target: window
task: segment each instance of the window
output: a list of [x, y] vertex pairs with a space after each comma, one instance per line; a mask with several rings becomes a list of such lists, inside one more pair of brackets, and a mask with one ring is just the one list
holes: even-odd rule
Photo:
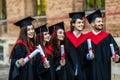
[[36, 3], [34, 3], [35, 9], [35, 16], [44, 16], [46, 13], [46, 0], [32, 0]]
[[101, 9], [105, 9], [105, 0], [83, 0], [85, 1], [84, 4], [84, 10], [90, 10], [99, 9], [97, 8]]
[[6, 22], [0, 22], [0, 34], [4, 34], [7, 33], [7, 27]]
[[[4, 47], [0, 46], [0, 60], [3, 60], [3, 48]], [[0, 41], [1, 43], [1, 39]]]
[[[94, 10], [99, 9], [100, 9], [102, 13], [102, 17], [105, 24], [105, 0], [84, 0], [84, 8], [86, 15], [86, 16], [92, 13]], [[90, 25], [87, 21], [86, 25], [89, 31]], [[104, 27], [104, 30], [106, 30], [106, 27]]]
[[6, 19], [6, 0], [0, 0], [0, 35], [6, 33], [7, 32]]
[[0, 0], [0, 20], [6, 19], [6, 0]]

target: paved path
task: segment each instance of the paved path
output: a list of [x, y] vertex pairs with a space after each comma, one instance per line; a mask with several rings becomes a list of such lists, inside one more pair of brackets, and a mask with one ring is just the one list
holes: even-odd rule
[[9, 68], [9, 66], [3, 65], [0, 64], [0, 80], [8, 80]]

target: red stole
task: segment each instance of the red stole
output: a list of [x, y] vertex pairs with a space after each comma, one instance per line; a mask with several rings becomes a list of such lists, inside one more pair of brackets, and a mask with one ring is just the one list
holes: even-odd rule
[[92, 33], [94, 32], [90, 32], [85, 35], [87, 35], [89, 39], [91, 39], [92, 42], [97, 45], [105, 38], [109, 35], [109, 33], [102, 31], [100, 33], [96, 35], [94, 34]]
[[83, 34], [79, 35], [81, 36], [77, 38], [73, 33], [74, 32], [69, 31], [65, 33], [67, 34], [66, 35], [69, 40], [75, 47], [76, 48], [84, 42], [87, 38], [87, 36]]

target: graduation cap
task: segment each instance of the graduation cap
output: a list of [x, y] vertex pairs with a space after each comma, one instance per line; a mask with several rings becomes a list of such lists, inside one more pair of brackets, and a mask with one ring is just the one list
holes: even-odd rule
[[69, 17], [73, 19], [72, 20], [80, 19], [84, 19], [84, 29], [86, 26], [86, 21], [85, 12], [75, 12], [73, 13], [69, 13]]
[[95, 20], [95, 18], [101, 17], [102, 15], [102, 14], [99, 9], [97, 10], [91, 14], [86, 17], [89, 23], [90, 23]]
[[32, 21], [36, 19], [33, 19], [33, 18], [29, 16], [30, 17], [27, 17], [13, 24], [15, 25], [21, 27], [19, 28], [26, 27], [29, 25], [32, 25]]
[[60, 22], [60, 23], [55, 24], [49, 27], [49, 31], [50, 35], [54, 32], [59, 29], [63, 29], [64, 31], [64, 22]]
[[49, 31], [48, 30], [46, 25], [48, 24], [44, 24], [44, 25], [37, 27], [35, 30], [36, 34], [40, 37], [37, 39], [40, 39], [40, 43], [42, 43], [42, 35], [43, 37], [42, 33], [45, 32]]
[[[48, 24], [44, 24], [44, 25], [37, 27], [35, 30], [36, 33], [46, 32], [48, 31], [47, 26], [46, 25]], [[40, 32], [40, 31], [41, 31], [42, 32]]]
[[72, 13], [69, 13], [69, 17], [73, 19], [83, 19], [84, 15], [85, 17], [85, 12], [76, 12]]

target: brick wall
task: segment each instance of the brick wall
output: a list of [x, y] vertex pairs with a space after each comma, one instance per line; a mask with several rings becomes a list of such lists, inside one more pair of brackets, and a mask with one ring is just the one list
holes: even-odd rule
[[46, 9], [47, 14], [46, 12], [48, 26], [51, 25], [55, 24], [55, 23], [63, 21], [65, 22], [65, 28], [68, 29], [69, 24], [69, 20], [68, 16], [69, 18], [68, 13], [71, 12], [72, 12], [72, 0], [54, 0], [56, 1], [52, 0], [47, 0], [47, 9], [46, 7], [47, 11]]
[[33, 10], [33, 5], [32, 7], [33, 2], [32, 1], [34, 0], [17, 0], [19, 1], [13, 0], [7, 0], [7, 4], [6, 2], [7, 8], [7, 24], [8, 36], [13, 37], [17, 37], [19, 33], [19, 28], [12, 24], [19, 20], [27, 16], [32, 16], [34, 11]]
[[[68, 16], [68, 13], [75, 11], [75, 12], [79, 11], [83, 11], [83, 0], [46, 0], [47, 7], [45, 8], [47, 9], [46, 12], [48, 26], [58, 22], [63, 21], [65, 22], [65, 26], [66, 30], [68, 30], [70, 25], [70, 20]], [[7, 3], [7, 19], [8, 35], [12, 37], [12, 36], [15, 37], [13, 36], [18, 36], [19, 31], [19, 27], [18, 29], [17, 27], [13, 25], [13, 21], [14, 22], [26, 16], [32, 15], [33, 16], [34, 11], [33, 4], [33, 0], [22, 0], [18, 1], [14, 0], [8, 0], [6, 1]], [[106, 4], [106, 8], [105, 6], [106, 12], [106, 22], [105, 20], [106, 27], [106, 31], [111, 32], [109, 33], [113, 33], [111, 34], [116, 37], [120, 37], [120, 25], [119, 27], [120, 23], [120, 1], [118, 0], [105, 0]], [[89, 31], [89, 29], [86, 30]]]
[[[105, 6], [106, 12], [106, 30], [111, 33], [114, 37], [117, 37], [115, 39], [120, 47], [120, 7], [119, 3], [120, 5], [120, 0], [105, 0], [106, 4], [106, 8]], [[119, 72], [120, 68], [120, 64], [118, 63], [119, 64], [113, 63], [112, 62], [112, 67], [111, 72], [112, 70], [112, 75], [111, 76], [112, 80], [120, 80], [120, 73]]]
[[47, 9], [46, 7], [47, 11], [45, 12], [47, 12], [46, 16], [47, 14], [47, 20], [48, 26], [51, 25], [52, 25], [58, 22], [64, 21], [65, 23], [65, 29], [68, 30], [69, 30], [70, 23], [70, 19], [68, 13], [75, 11], [75, 12], [80, 11], [84, 10], [83, 9], [83, 0], [54, 0], [56, 1], [52, 0], [47, 0]]
[[84, 1], [83, 3], [84, 0], [73, 0], [72, 5], [73, 3], [73, 11], [77, 12], [82, 11], [83, 11], [83, 5]]
[[105, 0], [106, 2], [106, 8], [105, 6], [106, 12], [106, 30], [110, 32], [111, 34], [112, 32], [112, 35], [116, 37], [120, 37], [120, 7], [119, 3], [120, 5], [120, 0]]
[[7, 7], [7, 24], [8, 36], [13, 37], [14, 36], [18, 36], [19, 30], [20, 29], [13, 25], [13, 24], [15, 21], [23, 17], [24, 17], [24, 13], [25, 9], [24, 10], [25, 5], [24, 0], [18, 0], [20, 1], [12, 0], [7, 0], [7, 5], [6, 3]]

